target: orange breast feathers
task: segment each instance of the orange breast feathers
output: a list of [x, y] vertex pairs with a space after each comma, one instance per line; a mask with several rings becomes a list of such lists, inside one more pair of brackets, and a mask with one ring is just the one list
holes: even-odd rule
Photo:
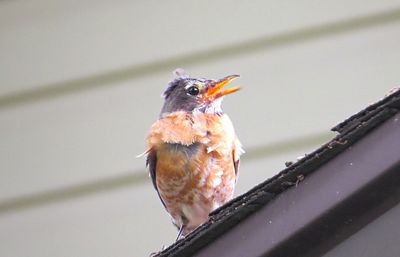
[[220, 116], [212, 114], [198, 113], [191, 114], [184, 112], [174, 112], [160, 119], [152, 125], [150, 132], [147, 138], [148, 151], [155, 150], [163, 144], [165, 143], [180, 144], [187, 146], [197, 143], [201, 143], [207, 147], [207, 152], [215, 152], [221, 155], [229, 155], [233, 153], [233, 161], [237, 161], [243, 152], [239, 140], [236, 138], [232, 123], [226, 113]]
[[232, 198], [238, 167], [239, 156], [243, 151], [239, 142], [235, 135], [231, 121], [227, 115], [218, 115], [199, 113], [174, 112], [160, 119], [153, 124], [147, 139], [148, 147], [148, 164], [152, 180], [162, 202], [172, 218], [174, 224], [179, 228], [184, 225], [185, 229], [183, 235], [197, 227], [207, 219], [208, 213], [217, 208]]

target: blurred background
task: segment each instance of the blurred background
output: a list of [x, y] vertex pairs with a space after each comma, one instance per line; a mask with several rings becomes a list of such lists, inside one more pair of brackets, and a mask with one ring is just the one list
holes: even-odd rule
[[0, 3], [0, 256], [38, 256], [43, 257], [66, 256], [147, 256], [174, 241], [176, 233], [151, 184], [145, 169], [145, 158], [135, 158], [145, 150], [144, 139], [150, 126], [156, 119], [162, 104], [161, 95], [175, 68], [182, 67], [193, 76], [217, 78], [232, 74], [243, 75], [233, 84], [242, 86], [243, 90], [224, 99], [224, 109], [234, 122], [236, 130], [247, 152], [243, 157], [236, 195], [241, 194], [284, 168], [284, 163], [313, 150], [334, 136], [329, 128], [380, 98], [388, 91], [400, 83], [400, 1], [387, 0], [315, 1], [199, 1], [93, 1], [63, 1], [45, 0], [31, 1], [7, 0]]

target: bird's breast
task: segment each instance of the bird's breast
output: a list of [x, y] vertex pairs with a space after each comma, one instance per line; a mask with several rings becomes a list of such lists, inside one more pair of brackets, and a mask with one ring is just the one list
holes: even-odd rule
[[179, 217], [185, 217], [196, 222], [207, 218], [208, 213], [232, 198], [236, 179], [234, 161], [238, 160], [241, 151], [240, 144], [235, 135], [232, 124], [226, 115], [196, 114], [188, 114], [184, 112], [177, 112], [164, 117], [153, 124], [147, 140], [150, 149], [156, 153], [155, 182], [160, 196], [167, 210], [175, 220], [175, 224], [180, 224]]
[[197, 220], [203, 222], [209, 212], [222, 205], [228, 200], [232, 198], [235, 184], [235, 174], [232, 162], [232, 156], [223, 156], [216, 153], [207, 151], [207, 146], [199, 143], [188, 146], [165, 143], [157, 153], [156, 182], [159, 193], [172, 217], [175, 218], [183, 216], [192, 222], [197, 223]]
[[200, 190], [203, 195], [207, 198], [211, 197], [216, 188], [222, 186], [228, 186], [232, 188], [235, 177], [231, 154], [226, 156], [213, 152], [208, 152], [206, 145], [197, 143], [188, 146], [177, 144], [172, 144], [166, 143], [161, 146], [157, 152], [157, 164], [156, 171], [157, 177], [156, 181], [160, 194], [168, 198], [185, 197], [191, 191], [196, 190]]

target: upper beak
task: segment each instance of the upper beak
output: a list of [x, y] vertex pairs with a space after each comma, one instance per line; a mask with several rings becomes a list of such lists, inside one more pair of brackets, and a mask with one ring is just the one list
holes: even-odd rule
[[241, 88], [239, 87], [233, 87], [223, 90], [221, 89], [224, 87], [230, 83], [230, 82], [239, 77], [241, 76], [237, 75], [230, 75], [211, 83], [207, 86], [207, 90], [205, 94], [206, 99], [210, 100], [211, 101], [221, 97], [235, 92], [239, 90]]

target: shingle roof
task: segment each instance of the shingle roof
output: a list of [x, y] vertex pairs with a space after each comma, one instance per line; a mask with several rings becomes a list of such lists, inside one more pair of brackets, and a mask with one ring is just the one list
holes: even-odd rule
[[[190, 256], [197, 255], [202, 248], [209, 247], [216, 239], [224, 236], [234, 227], [238, 224], [245, 221], [253, 214], [271, 205], [272, 200], [276, 199], [291, 188], [298, 186], [307, 187], [307, 181], [311, 174], [318, 173], [321, 168], [336, 157], [343, 154], [355, 144], [376, 128], [380, 126], [400, 112], [400, 89], [396, 91], [347, 119], [331, 129], [339, 133], [336, 137], [322, 146], [282, 171], [275, 176], [261, 183], [242, 195], [239, 196], [229, 202], [225, 205], [211, 213], [209, 220], [198, 228], [184, 239], [177, 242], [160, 252], [157, 256]], [[246, 237], [242, 240], [235, 243], [241, 244], [245, 247]], [[279, 248], [274, 247], [275, 254], [270, 256], [280, 256], [275, 250]], [[356, 210], [351, 217], [359, 215]], [[310, 221], [315, 223], [315, 219]], [[334, 218], [330, 221], [335, 222]], [[399, 160], [398, 164], [400, 164], [400, 155]]]

